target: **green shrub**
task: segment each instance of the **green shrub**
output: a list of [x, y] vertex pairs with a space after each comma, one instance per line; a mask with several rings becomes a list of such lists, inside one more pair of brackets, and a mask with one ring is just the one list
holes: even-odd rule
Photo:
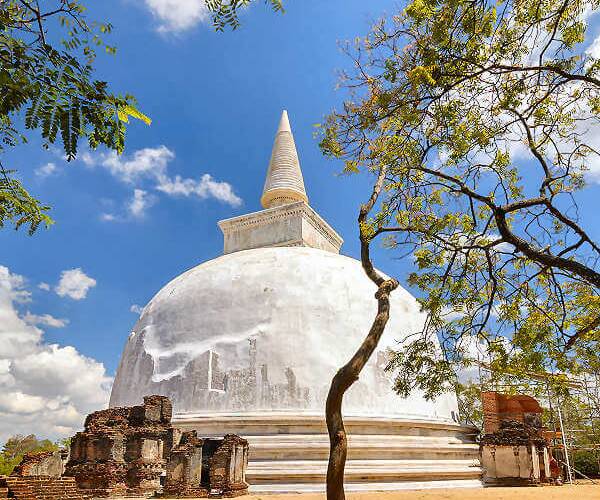
[[574, 468], [587, 476], [600, 476], [600, 471], [599, 466], [600, 452], [584, 450], [580, 450], [573, 453], [573, 466]]

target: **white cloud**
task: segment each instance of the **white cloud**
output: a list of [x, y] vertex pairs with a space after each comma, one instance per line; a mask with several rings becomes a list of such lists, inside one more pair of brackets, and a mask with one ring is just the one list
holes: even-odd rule
[[231, 185], [226, 182], [215, 181], [209, 174], [204, 174], [199, 181], [192, 179], [182, 179], [179, 175], [174, 178], [162, 177], [157, 187], [158, 190], [173, 196], [190, 196], [195, 195], [202, 199], [210, 198], [214, 198], [235, 207], [241, 205], [242, 201], [233, 191]]
[[89, 289], [96, 285], [96, 280], [86, 275], [81, 268], [73, 268], [75, 269], [66, 270], [61, 273], [61, 277], [58, 284], [55, 288], [55, 292], [62, 297], [67, 296], [75, 300], [80, 300], [86, 298]]
[[141, 189], [135, 189], [134, 194], [131, 200], [127, 206], [128, 211], [132, 216], [136, 218], [140, 218], [144, 216], [147, 209], [153, 204], [154, 200], [152, 196], [145, 191]]
[[[592, 151], [586, 159], [584, 163], [587, 170], [584, 171], [586, 180], [591, 183], [600, 184], [600, 154], [593, 152]], [[580, 127], [580, 140], [596, 151], [600, 151], [600, 126], [591, 126], [586, 128]]]
[[103, 221], [107, 221], [109, 222], [114, 221], [118, 218], [113, 214], [107, 213], [103, 213], [100, 215], [100, 219]]
[[132, 304], [134, 305], [131, 305], [130, 310], [131, 312], [136, 314], [141, 315], [143, 309], [144, 308], [136, 304]]
[[33, 396], [19, 392], [8, 392], [0, 395], [0, 412], [7, 412], [19, 414], [27, 414], [39, 412], [45, 408], [45, 401], [43, 397]]
[[166, 171], [168, 163], [175, 158], [175, 154], [165, 146], [163, 145], [155, 148], [146, 148], [135, 151], [129, 159], [125, 159], [113, 152], [103, 155], [100, 164], [111, 172], [111, 174], [124, 182], [133, 183], [143, 178], [156, 178], [163, 175]]
[[[476, 382], [482, 373], [485, 373], [493, 359], [488, 343], [483, 340], [471, 335], [464, 335], [458, 342], [457, 348], [460, 352], [467, 366], [460, 368], [457, 372], [458, 379], [461, 383]], [[509, 338], [502, 336], [497, 336], [490, 339], [490, 342], [502, 347], [507, 352], [514, 352], [514, 347]]]
[[38, 288], [45, 291], [49, 291], [50, 290], [50, 286], [49, 284], [44, 282], [40, 282], [38, 285]]
[[34, 170], [36, 176], [43, 177], [47, 177], [53, 174], [57, 173], [57, 168], [56, 164], [50, 162]]
[[[3, 283], [5, 287], [10, 287], [13, 291], [11, 295], [11, 300], [17, 303], [26, 303], [31, 301], [31, 292], [24, 289], [26, 280], [23, 276], [15, 274], [9, 272], [8, 268], [0, 265], [0, 287]], [[0, 300], [0, 307], [2, 304]], [[0, 315], [0, 321], [2, 318]]]
[[[35, 433], [40, 436], [54, 439], [71, 435], [81, 427], [86, 414], [106, 406], [112, 380], [106, 375], [104, 366], [95, 360], [82, 355], [73, 347], [45, 343], [43, 336], [43, 331], [31, 323], [32, 314], [21, 315], [16, 306], [25, 289], [25, 280], [20, 276], [13, 274], [4, 266], [0, 266], [0, 351], [0, 441], [4, 441], [10, 436], [18, 433], [25, 434]], [[42, 315], [38, 318], [53, 318], [49, 315]]]
[[586, 55], [587, 54], [596, 59], [600, 59], [600, 35], [593, 40], [593, 41], [586, 51]]
[[96, 160], [93, 154], [88, 150], [85, 150], [77, 154], [77, 159], [83, 162], [85, 166], [91, 167], [95, 166], [96, 162]]
[[[129, 214], [135, 216], [142, 213], [155, 200], [141, 193], [147, 193], [144, 182], [151, 183], [153, 188], [169, 196], [197, 197], [201, 199], [215, 199], [235, 207], [241, 205], [242, 199], [236, 195], [230, 183], [215, 180], [210, 174], [203, 174], [200, 179], [184, 178], [179, 175], [171, 177], [168, 172], [169, 163], [175, 159], [175, 153], [165, 146], [161, 145], [153, 148], [144, 148], [136, 151], [128, 157], [120, 156], [113, 152], [85, 156], [84, 163], [89, 166], [99, 166], [106, 169], [116, 178], [122, 182], [135, 185], [134, 200], [126, 207]], [[101, 219], [107, 221], [119, 220], [117, 216], [111, 213], [101, 214]]]
[[182, 32], [192, 28], [208, 19], [208, 10], [204, 0], [145, 0], [145, 4], [150, 11], [159, 21], [158, 31], [163, 33], [170, 32]]
[[27, 323], [33, 325], [43, 325], [56, 328], [62, 328], [68, 324], [68, 320], [56, 318], [49, 314], [45, 314], [39, 315], [33, 314], [28, 311], [22, 319]]

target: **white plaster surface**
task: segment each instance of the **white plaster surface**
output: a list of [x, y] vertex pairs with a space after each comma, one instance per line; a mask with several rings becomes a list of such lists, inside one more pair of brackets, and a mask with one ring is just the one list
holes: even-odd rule
[[[367, 332], [376, 312], [375, 287], [364, 274], [359, 262], [347, 257], [309, 247], [278, 247], [247, 250], [225, 255], [199, 265], [171, 281], [145, 307], [126, 344], [111, 395], [111, 406], [138, 404], [144, 395], [156, 393], [168, 395], [173, 399], [176, 413], [247, 412], [262, 410], [301, 412], [322, 414], [329, 384], [335, 371], [349, 359]], [[391, 391], [391, 376], [382, 370], [387, 361], [385, 349], [419, 328], [423, 319], [415, 299], [400, 287], [392, 296], [390, 320], [379, 349], [345, 399], [344, 414], [426, 418], [450, 422], [457, 413], [456, 397], [448, 394], [431, 403], [416, 392], [405, 401]]]
[[219, 226], [224, 235], [224, 254], [250, 249], [275, 246], [304, 246], [339, 253], [343, 240], [328, 223], [324, 220], [305, 202], [300, 201], [271, 208], [233, 218], [219, 221]]
[[[531, 479], [534, 475], [534, 469], [535, 465], [530, 452], [526, 446], [483, 446], [481, 454], [481, 462], [487, 478], [492, 479], [504, 479], [508, 478], [521, 479]], [[538, 473], [537, 478], [539, 478], [539, 460], [538, 463]]]

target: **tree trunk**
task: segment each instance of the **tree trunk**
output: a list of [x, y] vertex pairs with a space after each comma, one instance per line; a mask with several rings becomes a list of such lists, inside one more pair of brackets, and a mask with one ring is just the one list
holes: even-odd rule
[[390, 293], [399, 286], [395, 279], [384, 279], [373, 267], [369, 253], [370, 238], [364, 234], [363, 227], [369, 213], [378, 199], [385, 177], [386, 168], [382, 167], [379, 172], [378, 178], [369, 201], [361, 207], [358, 219], [361, 245], [361, 262], [366, 274], [378, 287], [375, 297], [378, 302], [378, 310], [368, 334], [349, 362], [339, 369], [332, 381], [329, 391], [326, 404], [326, 419], [330, 442], [330, 451], [327, 474], [327, 500], [345, 500], [344, 483], [344, 473], [347, 454], [347, 437], [342, 414], [342, 405], [345, 392], [357, 381], [362, 370], [375, 350], [383, 333], [389, 318], [390, 305], [389, 300]]

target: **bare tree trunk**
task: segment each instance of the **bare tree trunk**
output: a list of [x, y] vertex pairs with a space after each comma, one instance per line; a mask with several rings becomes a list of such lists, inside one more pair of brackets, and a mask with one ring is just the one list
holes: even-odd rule
[[327, 475], [327, 500], [345, 500], [344, 483], [344, 473], [347, 454], [347, 438], [342, 415], [342, 405], [345, 392], [357, 381], [362, 370], [376, 348], [388, 322], [390, 305], [389, 300], [390, 293], [399, 286], [395, 279], [385, 279], [375, 270], [371, 261], [369, 249], [370, 237], [364, 233], [363, 227], [369, 213], [378, 199], [385, 177], [386, 167], [381, 167], [370, 198], [366, 204], [362, 205], [358, 219], [361, 245], [361, 262], [366, 274], [378, 287], [375, 297], [378, 302], [378, 310], [368, 334], [349, 362], [339, 369], [332, 381], [329, 391], [326, 404], [326, 418], [330, 442], [330, 451]]

